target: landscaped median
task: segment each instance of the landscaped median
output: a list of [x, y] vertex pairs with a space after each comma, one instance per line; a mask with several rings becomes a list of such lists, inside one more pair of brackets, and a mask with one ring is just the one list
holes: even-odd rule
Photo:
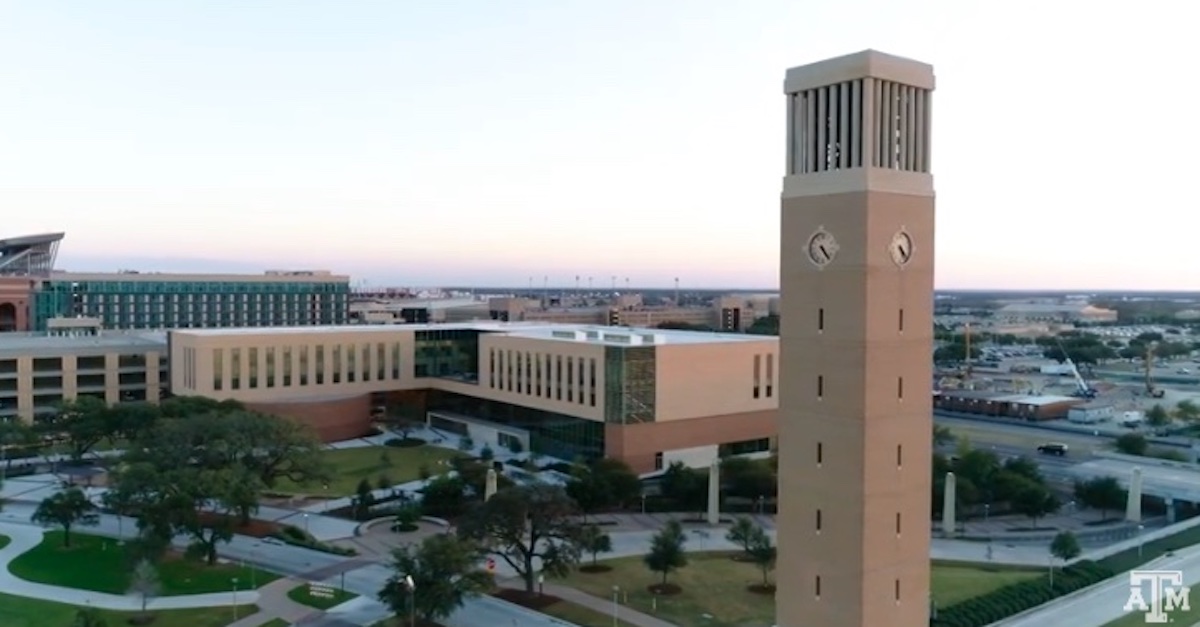
[[[39, 545], [13, 559], [7, 567], [14, 576], [31, 582], [120, 595], [126, 594], [130, 588], [133, 569], [127, 554], [115, 539], [71, 532], [71, 546], [65, 546], [62, 531], [48, 531]], [[168, 554], [156, 566], [161, 589], [158, 595], [166, 596], [226, 592], [232, 591], [234, 578], [242, 590], [264, 585], [278, 578], [276, 574], [238, 564], [220, 563], [210, 566], [199, 560], [189, 559], [177, 554]]]
[[292, 588], [287, 593], [288, 598], [300, 604], [322, 610], [326, 610], [358, 597], [358, 595], [326, 585], [315, 586], [309, 582]]
[[365, 479], [373, 486], [378, 484], [395, 485], [420, 479], [424, 470], [435, 475], [445, 473], [449, 460], [465, 455], [461, 452], [430, 445], [409, 447], [369, 446], [351, 448], [329, 449], [321, 452], [322, 461], [330, 468], [333, 474], [327, 486], [299, 485], [286, 480], [281, 481], [271, 491], [282, 493], [301, 493], [332, 497], [353, 496], [359, 483]]
[[[709, 553], [687, 553], [688, 565], [670, 573], [670, 582], [680, 588], [678, 594], [654, 595], [648, 589], [653, 585], [661, 583], [661, 575], [648, 570], [641, 556], [603, 560], [599, 564], [610, 568], [576, 572], [557, 583], [576, 588], [595, 597], [611, 601], [615, 585], [620, 606], [657, 616], [682, 627], [718, 625], [769, 625], [775, 622], [775, 595], [761, 592], [762, 572], [755, 564], [740, 559], [741, 553], [714, 552]], [[1037, 579], [1043, 571], [1023, 568], [989, 567], [956, 563], [934, 563], [932, 580], [933, 594], [941, 602], [954, 604], [1003, 587]], [[601, 620], [578, 624], [602, 627], [613, 624], [610, 615]]]

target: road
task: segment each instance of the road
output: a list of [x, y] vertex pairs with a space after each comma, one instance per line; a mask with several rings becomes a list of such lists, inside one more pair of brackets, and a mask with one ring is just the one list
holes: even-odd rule
[[[349, 558], [292, 546], [266, 544], [255, 538], [236, 536], [231, 542], [221, 547], [221, 556], [227, 560], [243, 562], [301, 580], [319, 580], [361, 595], [365, 599], [373, 599], [392, 572], [386, 566], [359, 558]], [[448, 627], [477, 627], [481, 625], [536, 627], [574, 627], [567, 623], [488, 596], [469, 599], [451, 618], [441, 621]], [[133, 518], [102, 515], [99, 525], [81, 530], [82, 532], [111, 537], [132, 537], [137, 523]], [[350, 611], [333, 613], [343, 620], [352, 619], [357, 625], [373, 624], [391, 615], [381, 603], [359, 601]], [[0, 517], [3, 521], [27, 524], [36, 506], [28, 503], [7, 503]], [[175, 545], [181, 548], [187, 544], [186, 538], [176, 538]], [[337, 571], [345, 570], [344, 575]]]
[[986, 448], [993, 445], [1025, 449], [1027, 455], [1035, 453], [1038, 445], [1048, 442], [1059, 442], [1067, 444], [1070, 449], [1069, 458], [1089, 459], [1093, 450], [1111, 448], [1113, 438], [1079, 433], [1062, 432], [1026, 426], [1020, 423], [1008, 424], [935, 415], [934, 420], [936, 425], [948, 428], [955, 436], [964, 437], [975, 447]]
[[[1129, 596], [1130, 588], [1128, 577], [1118, 576], [1096, 586], [1084, 593], [1058, 600], [1030, 613], [995, 623], [991, 627], [1042, 627], [1064, 625], [1075, 627], [1100, 627], [1126, 615], [1123, 608]], [[1180, 551], [1172, 557], [1164, 557], [1145, 565], [1143, 569], [1183, 570], [1185, 585], [1196, 586], [1200, 581], [1200, 547]]]

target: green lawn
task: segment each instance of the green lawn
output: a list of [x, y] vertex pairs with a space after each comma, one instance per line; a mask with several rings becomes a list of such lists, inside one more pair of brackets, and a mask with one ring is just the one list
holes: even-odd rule
[[275, 618], [259, 625], [259, 627], [288, 627], [292, 624], [280, 618]]
[[[774, 624], [774, 598], [770, 595], [758, 594], [745, 590], [745, 586], [761, 582], [761, 572], [752, 564], [731, 559], [731, 553], [690, 553], [688, 566], [672, 574], [669, 581], [682, 587], [682, 594], [657, 598], [657, 616], [684, 627], [764, 627]], [[604, 573], [573, 573], [562, 582], [601, 598], [611, 599], [613, 585], [621, 586], [622, 603], [644, 613], [652, 613], [652, 596], [646, 588], [660, 580], [660, 576], [647, 570], [640, 556], [602, 561], [614, 569]], [[999, 568], [984, 569], [961, 564], [935, 564], [931, 584], [939, 605], [948, 605], [1019, 580], [1038, 576], [1040, 571]]]
[[[0, 625], [7, 627], [54, 627], [71, 625], [79, 608], [65, 604], [0, 594]], [[233, 621], [233, 607], [226, 607], [155, 611], [154, 627], [223, 627]], [[133, 617], [135, 613], [108, 611], [98, 612], [111, 627], [126, 625], [129, 618]], [[247, 616], [259, 610], [255, 605], [245, 605], [237, 608], [239, 617]]]
[[[327, 449], [321, 454], [332, 469], [334, 476], [327, 490], [322, 486], [304, 486], [282, 480], [272, 491], [284, 493], [300, 493], [335, 497], [354, 495], [359, 482], [365, 477], [375, 489], [381, 476], [386, 476], [392, 485], [420, 479], [420, 468], [425, 465], [433, 475], [442, 474], [450, 470], [449, 466], [440, 463], [463, 454], [444, 448], [425, 445], [409, 448], [378, 446], [344, 449]], [[383, 460], [386, 452], [387, 461]]]
[[310, 588], [309, 584], [301, 584], [289, 590], [287, 594], [288, 598], [300, 604], [319, 609], [324, 610], [328, 609], [355, 598], [359, 595], [334, 588], [332, 589], [333, 595], [329, 597], [314, 596], [310, 594]]
[[[71, 536], [71, 547], [63, 547], [63, 535], [61, 531], [48, 531], [39, 545], [17, 557], [8, 565], [12, 574], [28, 581], [115, 594], [125, 594], [129, 588], [131, 571], [124, 551], [113, 539], [73, 532]], [[239, 589], [248, 589], [252, 585], [261, 586], [278, 578], [276, 574], [232, 564], [218, 564], [210, 567], [203, 562], [175, 557], [169, 557], [157, 566], [163, 596], [230, 591], [233, 578], [237, 577]]]
[[8, 545], [12, 540], [8, 537], [0, 534], [0, 549], [2, 549]]

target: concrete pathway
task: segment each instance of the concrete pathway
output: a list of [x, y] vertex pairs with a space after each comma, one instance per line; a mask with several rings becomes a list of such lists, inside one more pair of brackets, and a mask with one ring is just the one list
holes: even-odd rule
[[260, 588], [258, 592], [259, 596], [257, 604], [259, 611], [230, 624], [228, 627], [257, 627], [273, 619], [280, 618], [291, 624], [295, 624], [312, 619], [322, 614], [322, 611], [293, 601], [287, 596], [288, 591], [304, 582], [289, 578], [280, 579]]
[[[8, 569], [8, 565], [15, 557], [32, 549], [42, 541], [44, 533], [42, 529], [32, 526], [0, 522], [0, 535], [8, 536], [12, 541], [0, 551], [0, 589], [9, 594], [48, 601], [120, 611], [141, 611], [141, 600], [133, 595], [118, 595], [30, 582], [14, 576]], [[255, 604], [259, 601], [259, 591], [244, 591], [236, 593], [230, 592], [159, 597], [151, 600], [146, 607], [151, 610], [162, 610]]]

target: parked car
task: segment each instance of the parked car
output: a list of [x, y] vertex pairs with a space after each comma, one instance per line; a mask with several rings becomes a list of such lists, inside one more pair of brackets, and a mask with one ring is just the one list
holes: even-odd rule
[[1036, 450], [1040, 453], [1053, 455], [1064, 456], [1068, 453], [1069, 448], [1067, 444], [1062, 443], [1050, 442], [1038, 446]]

